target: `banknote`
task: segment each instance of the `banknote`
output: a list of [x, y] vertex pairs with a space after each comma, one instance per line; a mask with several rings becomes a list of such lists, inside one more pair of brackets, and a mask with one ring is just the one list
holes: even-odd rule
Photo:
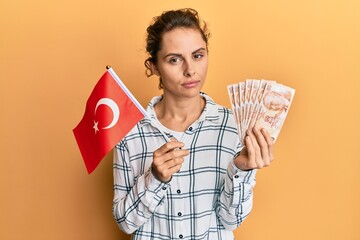
[[252, 128], [255, 126], [255, 122], [257, 118], [259, 112], [261, 100], [267, 84], [270, 82], [266, 80], [261, 80], [259, 81], [254, 81], [258, 83], [258, 90], [257, 90], [255, 98], [253, 98], [254, 105], [253, 110], [248, 128]]
[[255, 127], [262, 129], [262, 128], [266, 129], [272, 138], [276, 141], [287, 115], [295, 93], [295, 89], [276, 82], [277, 81], [249, 79], [244, 82], [228, 85], [228, 91], [233, 113], [238, 130], [240, 140], [243, 142], [246, 135], [246, 130]]
[[249, 105], [249, 113], [246, 124], [246, 130], [251, 125], [252, 119], [253, 119], [256, 106], [257, 103], [256, 100], [257, 95], [259, 88], [260, 81], [256, 80], [251, 80], [250, 98]]
[[[238, 133], [242, 134], [241, 124], [241, 120], [238, 118], [240, 117], [239, 102], [240, 99], [238, 95], [239, 90], [238, 89], [237, 85], [231, 85], [227, 86], [228, 90], [228, 94], [230, 99], [231, 104], [231, 108], [234, 116], [235, 122], [237, 126]], [[241, 136], [240, 137], [241, 139]]]
[[248, 79], [245, 83], [245, 108], [246, 110], [244, 122], [245, 128], [247, 128], [248, 124], [249, 117], [251, 113], [251, 107], [252, 105], [250, 96], [251, 92], [251, 85], [253, 80]]
[[242, 128], [242, 131], [240, 135], [241, 136], [245, 137], [246, 128], [245, 127], [245, 123], [246, 109], [245, 99], [246, 91], [246, 87], [245, 82], [241, 82], [242, 83], [239, 83], [240, 101], [241, 112], [242, 120], [241, 124]]

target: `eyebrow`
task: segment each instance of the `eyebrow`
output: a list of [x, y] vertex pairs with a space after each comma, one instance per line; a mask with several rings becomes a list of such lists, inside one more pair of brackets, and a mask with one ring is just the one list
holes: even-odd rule
[[[174, 56], [181, 57], [182, 55], [183, 54], [175, 53], [170, 53], [164, 56], [164, 58], [166, 58], [170, 56]], [[200, 51], [206, 51], [206, 49], [202, 47], [192, 52], [192, 54], [196, 53]]]

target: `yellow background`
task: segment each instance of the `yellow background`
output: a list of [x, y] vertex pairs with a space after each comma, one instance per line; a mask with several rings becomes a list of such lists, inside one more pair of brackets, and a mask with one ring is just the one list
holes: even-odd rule
[[229, 107], [226, 85], [250, 78], [261, 78], [275, 80], [296, 89], [295, 99], [276, 144], [276, 160], [271, 167], [260, 171], [258, 175], [253, 212], [241, 227], [235, 232], [237, 239], [258, 240], [266, 239], [317, 240], [360, 239], [360, 148], [359, 143], [360, 127], [360, 2], [356, 0], [271, 0], [248, 1], [180, 0], [125, 1], [117, 0], [96, 1], [0, 0], [0, 7], [0, 200], [0, 239], [87, 239], [130, 239], [127, 235], [121, 233], [112, 217], [112, 159], [110, 153], [92, 175], [88, 175], [71, 131], [82, 118], [86, 101], [93, 87], [103, 73], [107, 64], [111, 65], [142, 105], [146, 106], [151, 97], [160, 93], [157, 89], [157, 78], [145, 78], [143, 63], [145, 57], [145, 30], [153, 17], [165, 10], [186, 7], [196, 8], [208, 23], [212, 34], [210, 41], [210, 61], [208, 77], [204, 90], [219, 103]]

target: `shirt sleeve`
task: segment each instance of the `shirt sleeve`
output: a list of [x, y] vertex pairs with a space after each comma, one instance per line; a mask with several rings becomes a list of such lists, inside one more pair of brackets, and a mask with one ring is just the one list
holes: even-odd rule
[[114, 149], [114, 164], [113, 168], [114, 180], [114, 195], [112, 212], [119, 227], [126, 233], [131, 234], [147, 222], [163, 199], [169, 186], [169, 184], [161, 182], [154, 177], [149, 168], [143, 175], [135, 176], [134, 172], [130, 164], [129, 155], [125, 142], [121, 141]]
[[256, 180], [255, 177], [257, 170], [242, 171], [235, 166], [234, 161], [231, 161], [228, 167], [220, 197], [217, 212], [218, 216], [224, 227], [228, 230], [235, 230], [244, 220], [249, 214], [252, 208], [253, 202], [253, 188], [255, 185]]

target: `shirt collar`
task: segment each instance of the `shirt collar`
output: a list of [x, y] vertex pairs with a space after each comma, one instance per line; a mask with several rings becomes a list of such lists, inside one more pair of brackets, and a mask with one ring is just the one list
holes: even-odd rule
[[[200, 91], [200, 95], [204, 98], [206, 102], [205, 107], [203, 111], [198, 120], [198, 122], [201, 122], [206, 120], [209, 121], [217, 123], [219, 119], [219, 112], [217, 104], [213, 101], [213, 99], [206, 94]], [[154, 97], [153, 97], [151, 101], [150, 101], [146, 110], [148, 114], [148, 116], [147, 116], [140, 121], [140, 126], [147, 125], [145, 124], [150, 124], [155, 121], [156, 121], [156, 114], [154, 108], [155, 104], [159, 102], [162, 98], [162, 96], [156, 96]]]

